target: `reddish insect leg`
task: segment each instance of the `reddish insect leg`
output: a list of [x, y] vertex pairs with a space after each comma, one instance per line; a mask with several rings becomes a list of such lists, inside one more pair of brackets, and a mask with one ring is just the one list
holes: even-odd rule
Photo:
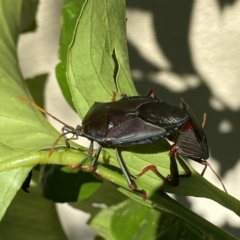
[[148, 165], [144, 167], [138, 175], [137, 173], [137, 177], [140, 177], [148, 171], [150, 170], [151, 171], [154, 173], [165, 182], [166, 181], [170, 181], [165, 177], [158, 171], [156, 166], [154, 165]]
[[[168, 182], [170, 185], [175, 186], [179, 185], [179, 177], [187, 177], [191, 176], [191, 172], [187, 165], [185, 163], [179, 156], [177, 153], [178, 149], [176, 145], [172, 145], [169, 153], [170, 161], [170, 174], [169, 174], [165, 177], [158, 171], [156, 166], [155, 165], [151, 165], [145, 166], [142, 170], [137, 176], [138, 177], [142, 176], [145, 173], [150, 170], [154, 173], [165, 182]], [[183, 168], [185, 172], [185, 174], [183, 174], [179, 175], [178, 169], [177, 165], [176, 160], [178, 160], [180, 164]]]

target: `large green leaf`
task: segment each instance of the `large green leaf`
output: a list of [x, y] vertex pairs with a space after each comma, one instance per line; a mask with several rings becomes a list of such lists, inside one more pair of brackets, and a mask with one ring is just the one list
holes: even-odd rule
[[[26, 1], [19, 1], [15, 2], [2, 0], [0, 3], [0, 23], [1, 27], [0, 36], [0, 54], [1, 58], [0, 73], [1, 90], [0, 99], [1, 106], [0, 111], [0, 138], [1, 150], [0, 161], [20, 155], [29, 149], [38, 149], [44, 146], [48, 146], [53, 141], [53, 137], [56, 133], [45, 120], [42, 115], [38, 113], [33, 109], [25, 104], [23, 104], [17, 96], [20, 95], [24, 95], [29, 97], [27, 88], [22, 80], [17, 60], [16, 49], [17, 38], [21, 31], [31, 25], [30, 22], [34, 20], [30, 14], [28, 19], [22, 17], [22, 13], [26, 11], [27, 6]], [[23, 168], [1, 173], [0, 175], [1, 187], [0, 198], [2, 208], [1, 206], [0, 218], [3, 214], [32, 167], [28, 166], [27, 168]], [[36, 1], [28, 1], [34, 12], [36, 8]], [[51, 137], [50, 131], [53, 135]]]
[[[140, 240], [151, 239], [201, 239], [201, 233], [196, 230], [195, 232], [185, 223], [183, 221], [163, 212], [162, 213], [153, 209], [144, 206], [131, 200], [127, 200], [127, 201], [107, 209], [101, 211], [90, 223], [91, 226], [107, 239], [115, 240], [128, 239], [136, 239]], [[171, 226], [175, 229], [173, 231], [169, 231], [169, 226]]]
[[[197, 228], [192, 226], [186, 221], [184, 221], [180, 218], [162, 211], [144, 206], [131, 200], [127, 200], [117, 205], [101, 211], [89, 224], [104, 237], [109, 240], [134, 239], [142, 240], [149, 239], [182, 239], [186, 240], [195, 239], [234, 239], [232, 236], [214, 226], [205, 220], [203, 221], [206, 226], [211, 226], [213, 232], [202, 232]], [[196, 216], [196, 220], [200, 217]]]
[[104, 0], [96, 1], [86, 1], [84, 8], [79, 17], [75, 31], [75, 35], [68, 56], [68, 67], [67, 72], [69, 85], [75, 106], [80, 116], [83, 117], [86, 113], [91, 105], [96, 101], [103, 102], [110, 101], [113, 91], [119, 94], [124, 93], [132, 95], [136, 95], [137, 93], [131, 79], [128, 62], [125, 31], [126, 31], [125, 24], [126, 24], [125, 13], [125, 2], [121, 0], [117, 0], [113, 2]]

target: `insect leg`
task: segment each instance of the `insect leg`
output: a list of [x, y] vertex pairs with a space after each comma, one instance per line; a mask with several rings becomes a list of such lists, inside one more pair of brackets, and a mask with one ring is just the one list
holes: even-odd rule
[[158, 171], [156, 166], [154, 165], [148, 165], [144, 167], [138, 175], [137, 173], [137, 177], [139, 177], [146, 173], [146, 172], [150, 170], [151, 171], [157, 175], [157, 176], [163, 180], [163, 181], [167, 180], [169, 179], [167, 179]]
[[[78, 132], [75, 130], [78, 128], [74, 129], [73, 127], [66, 125], [64, 126], [63, 126], [61, 130], [62, 134], [56, 139], [52, 145], [52, 146], [49, 152], [49, 157], [51, 156], [53, 152], [55, 147], [61, 138], [64, 137], [64, 140], [67, 148], [70, 148], [70, 145], [68, 141], [70, 140], [74, 140], [78, 139]], [[72, 135], [71, 139], [70, 137], [69, 139], [66, 135], [71, 133]]]
[[226, 193], [228, 193], [225, 186], [222, 181], [220, 177], [212, 167], [207, 161], [203, 161], [202, 164], [205, 165], [203, 170], [201, 174], [201, 176], [203, 176], [206, 170], [207, 166], [209, 166], [212, 171], [219, 180], [220, 181], [223, 188]]
[[102, 149], [101, 145], [97, 150], [94, 156], [90, 166], [90, 171], [93, 172], [96, 170], [96, 164], [99, 157], [100, 153]]
[[179, 173], [176, 161], [176, 153], [171, 154], [171, 150], [170, 153], [170, 176], [169, 174], [166, 178], [168, 183], [173, 186], [178, 186], [179, 184]]
[[[202, 169], [201, 176], [203, 176], [204, 175], [207, 168], [208, 164], [202, 163], [204, 166], [203, 171]], [[207, 163], [207, 162], [206, 161], [206, 163]]]
[[177, 154], [176, 157], [180, 165], [181, 165], [185, 172], [185, 174], [179, 174], [179, 177], [190, 177], [192, 173], [188, 166], [187, 165], [181, 157]]
[[90, 144], [88, 151], [88, 152], [87, 156], [82, 159], [79, 163], [71, 167], [71, 169], [76, 169], [80, 168], [83, 163], [84, 163], [92, 156], [93, 152], [93, 141], [91, 141]]
[[115, 148], [115, 151], [118, 163], [126, 179], [129, 186], [129, 189], [130, 187], [133, 191], [135, 188], [133, 181], [131, 179], [127, 169], [120, 156], [118, 148]]
[[[70, 140], [74, 140], [78, 139], [78, 137], [75, 132], [73, 127], [66, 125], [64, 126], [63, 126], [61, 130], [62, 134], [63, 138], [64, 136], [65, 143], [68, 149], [69, 147], [70, 149], [70, 145], [68, 141]], [[70, 138], [68, 138], [67, 135], [68, 133], [72, 133], [74, 135]]]
[[156, 166], [155, 165], [151, 165], [145, 166], [139, 174], [137, 174], [138, 177], [142, 176], [145, 173], [150, 170], [154, 173], [161, 179], [165, 182], [164, 183], [166, 182], [173, 186], [175, 186], [179, 185], [179, 176], [178, 169], [175, 156], [175, 153], [174, 148], [171, 152], [170, 150], [170, 174], [166, 177], [165, 177], [158, 171]]
[[119, 152], [118, 148], [115, 148], [115, 152], [116, 154], [117, 160], [122, 171], [126, 179], [130, 189], [133, 190], [133, 191], [139, 193], [142, 197], [144, 201], [147, 197], [146, 192], [144, 190], [140, 190], [136, 189], [136, 188], [133, 181], [132, 180], [124, 163], [119, 153]]

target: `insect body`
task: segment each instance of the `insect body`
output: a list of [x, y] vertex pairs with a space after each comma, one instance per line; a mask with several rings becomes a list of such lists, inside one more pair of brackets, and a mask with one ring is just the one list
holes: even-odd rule
[[[75, 136], [82, 136], [87, 138], [90, 140], [90, 144], [88, 154], [79, 164], [80, 167], [92, 154], [93, 150], [93, 142], [95, 141], [99, 143], [101, 147], [98, 148], [90, 166], [90, 171], [95, 171], [95, 166], [98, 158], [101, 151], [102, 147], [108, 147], [115, 148], [116, 157], [128, 183], [129, 187], [133, 190], [138, 191], [135, 186], [127, 170], [119, 153], [119, 148], [132, 145], [149, 143], [154, 141], [171, 135], [180, 127], [189, 120], [189, 116], [185, 110], [179, 107], [172, 106], [150, 95], [150, 93], [146, 96], [125, 97], [118, 101], [103, 103], [95, 102], [89, 110], [85, 117], [83, 118], [82, 125], [78, 125], [75, 129], [66, 125], [62, 129], [63, 136], [67, 133], [71, 133]], [[65, 138], [66, 142], [70, 139]]]
[[[116, 157], [130, 188], [139, 193], [124, 164], [119, 152], [119, 148], [132, 145], [149, 143], [157, 140], [161, 138], [167, 138], [175, 142], [170, 151], [170, 159], [171, 163], [169, 176], [165, 177], [159, 172], [154, 165], [146, 166], [138, 176], [140, 176], [150, 169], [165, 181], [174, 186], [178, 185], [178, 181], [179, 175], [176, 160], [182, 165], [186, 173], [184, 176], [191, 176], [191, 171], [179, 156], [188, 157], [207, 166], [206, 161], [208, 157], [208, 149], [205, 135], [194, 114], [187, 104], [182, 99], [181, 107], [172, 106], [158, 99], [153, 91], [149, 91], [148, 96], [135, 96], [131, 97], [123, 96], [122, 100], [103, 103], [95, 102], [89, 110], [83, 119], [82, 124], [74, 128], [62, 122], [46, 111], [35, 104], [22, 97], [21, 99], [31, 104], [41, 111], [59, 121], [64, 125], [62, 129], [62, 134], [54, 143], [52, 149], [56, 144], [59, 139], [63, 136], [65, 139], [67, 147], [70, 147], [68, 141], [72, 139], [77, 139], [79, 136], [89, 138], [90, 144], [87, 156], [78, 163], [79, 167], [93, 155], [93, 144], [95, 140], [101, 146], [97, 149], [90, 165], [90, 171], [93, 172], [96, 170], [96, 163], [103, 147], [115, 148]], [[143, 198], [147, 197], [143, 189], [141, 192]], [[68, 133], [74, 134], [72, 138], [67, 138]], [[186, 142], [191, 139], [189, 143]]]
[[82, 126], [78, 126], [77, 128], [82, 130], [80, 135], [97, 142], [102, 145], [117, 147], [127, 146], [137, 144], [142, 144], [153, 141], [171, 134], [173, 132], [189, 119], [186, 111], [178, 107], [172, 106], [157, 99], [150, 98], [149, 96], [143, 97], [132, 97], [114, 102], [104, 103], [94, 103], [82, 121]]

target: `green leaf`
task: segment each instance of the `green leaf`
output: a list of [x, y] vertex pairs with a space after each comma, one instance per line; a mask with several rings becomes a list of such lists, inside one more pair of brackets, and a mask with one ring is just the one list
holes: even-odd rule
[[21, 23], [21, 32], [24, 32], [31, 31], [35, 30], [36, 26], [35, 15], [37, 10], [38, 0], [23, 0], [22, 3], [22, 11], [21, 18], [22, 16]]
[[42, 75], [34, 76], [36, 77], [30, 79], [26, 79], [25, 81], [35, 103], [42, 107], [44, 106], [44, 96], [43, 94], [44, 90], [47, 80], [48, 74], [40, 74]]
[[[15, 195], [26, 178], [28, 174], [31, 169], [30, 167], [25, 167], [27, 168], [16, 169], [9, 171], [5, 171], [0, 173], [0, 180], [1, 184], [0, 199], [1, 204], [0, 213], [0, 219], [2, 218], [5, 212]], [[3, 148], [0, 144], [1, 156], [7, 155], [10, 156], [17, 156], [22, 152], [9, 148], [11, 147], [3, 146]]]
[[75, 35], [69, 51], [67, 72], [69, 85], [75, 106], [80, 116], [83, 117], [93, 103], [97, 101], [102, 102], [110, 101], [113, 90], [119, 94], [124, 93], [132, 95], [136, 95], [137, 93], [132, 82], [128, 63], [126, 41], [125, 34], [126, 30], [125, 26], [126, 22], [125, 13], [125, 1], [120, 0], [112, 1], [102, 0], [100, 1], [86, 1], [83, 9], [79, 17], [75, 31]]
[[83, 200], [83, 201], [71, 203], [70, 205], [85, 212], [90, 213], [92, 218], [102, 209], [101, 205], [104, 204], [104, 206], [111, 206], [119, 203], [127, 199], [126, 195], [123, 194], [119, 191], [117, 189], [114, 185], [108, 181], [104, 180], [103, 182], [97, 191], [92, 194], [89, 198]]
[[[30, 98], [28, 91], [25, 84], [22, 79], [17, 60], [16, 51], [16, 46], [18, 35], [22, 30], [21, 20], [22, 18], [22, 13], [26, 11], [27, 6], [26, 1], [20, 1], [15, 2], [2, 0], [0, 3], [1, 12], [0, 17], [1, 32], [0, 30], [0, 54], [1, 58], [0, 73], [1, 88], [0, 101], [1, 105], [0, 114], [0, 146], [1, 150], [0, 161], [2, 161], [14, 157], [16, 158], [27, 151], [33, 149], [38, 150], [51, 145], [59, 134], [55, 131], [39, 112], [27, 104], [21, 101], [17, 96], [20, 95]], [[13, 198], [25, 179], [33, 165], [28, 165], [28, 167], [0, 173], [1, 186], [0, 199], [1, 208], [0, 217], [1, 218]], [[34, 1], [29, 1], [30, 6], [33, 6]], [[33, 9], [35, 12], [36, 6]]]
[[61, 22], [61, 32], [59, 52], [58, 53], [60, 61], [56, 67], [56, 74], [59, 85], [65, 98], [69, 104], [74, 110], [75, 108], [74, 104], [73, 106], [72, 98], [69, 87], [67, 82], [66, 73], [67, 54], [74, 35], [75, 26], [79, 15], [85, 2], [85, 0], [65, 0], [65, 2], [61, 12], [62, 21]]
[[[105, 155], [101, 155], [99, 160], [99, 164], [97, 168], [97, 173], [103, 176], [104, 178], [109, 179], [118, 185], [124, 187], [119, 189], [130, 197], [134, 199], [140, 203], [152, 208], [170, 213], [171, 214], [189, 224], [191, 228], [195, 228], [203, 234], [214, 239], [219, 239], [219, 236], [224, 236], [224, 239], [236, 239], [224, 231], [207, 222], [202, 218], [190, 211], [158, 189], [158, 188], [149, 185], [149, 177], [145, 182], [140, 181], [136, 181], [139, 187], [148, 186], [145, 190], [154, 193], [145, 201], [143, 201], [141, 196], [138, 196], [134, 193], [129, 190], [123, 190], [128, 188], [125, 178], [120, 174], [114, 170], [112, 170], [104, 165], [102, 165], [103, 157]], [[21, 160], [12, 158], [6, 161], [0, 163], [0, 172], [2, 167], [11, 167], [26, 166], [30, 164], [42, 163], [49, 163], [53, 164], [55, 163], [67, 165], [76, 164], [81, 156], [81, 152], [73, 150], [67, 150], [58, 148], [53, 154], [51, 158], [47, 158], [48, 152], [44, 151], [36, 153], [28, 153], [22, 156]], [[239, 203], [236, 199], [224, 193], [225, 194], [224, 198], [226, 201], [224, 202], [229, 208], [237, 212], [239, 207]], [[159, 183], [159, 179], [155, 180], [150, 178], [150, 182], [157, 184]], [[88, 163], [84, 163], [83, 170], [88, 170]], [[109, 161], [114, 163], [114, 159], [110, 158]], [[214, 187], [216, 191], [222, 192]]]
[[[205, 233], [201, 233], [197, 228], [194, 228], [186, 222], [179, 218], [171, 214], [151, 208], [149, 208], [132, 200], [128, 200], [119, 204], [103, 210], [90, 222], [90, 226], [91, 226], [107, 239], [115, 240], [126, 239], [136, 239], [140, 240], [151, 239], [202, 239], [204, 238], [209, 239], [209, 235], [205, 235]], [[232, 239], [227, 235], [219, 235], [218, 234], [219, 238], [215, 238], [214, 234], [211, 235], [211, 239]], [[220, 231], [215, 227], [216, 231]], [[204, 221], [208, 224], [206, 220]]]
[[2, 220], [0, 226], [0, 235], [1, 239], [10, 239], [27, 240], [34, 239], [38, 240], [42, 239], [51, 240], [63, 240], [67, 239], [61, 227], [56, 210], [54, 203], [43, 198], [39, 193], [38, 187], [36, 182], [39, 180], [37, 180], [38, 174], [36, 170], [33, 173], [33, 181], [32, 181], [29, 194], [19, 191], [10, 206], [6, 214]]

